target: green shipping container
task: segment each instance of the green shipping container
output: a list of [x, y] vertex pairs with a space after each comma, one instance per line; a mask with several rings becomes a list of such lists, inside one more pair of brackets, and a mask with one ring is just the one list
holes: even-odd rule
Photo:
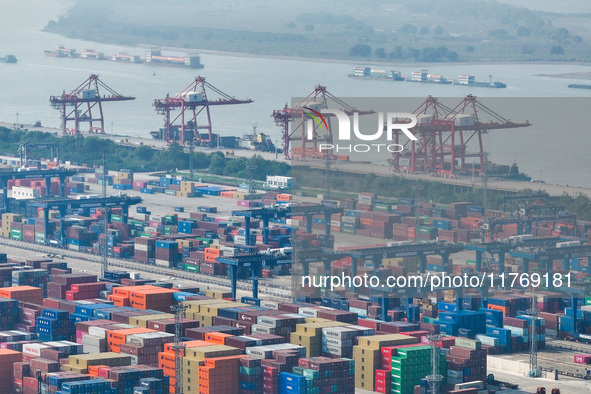
[[198, 240], [202, 241], [202, 242], [205, 247], [209, 247], [209, 246], [211, 243], [211, 239], [205, 238], [197, 237], [194, 239]]
[[184, 270], [191, 272], [199, 272], [199, 268], [200, 267], [188, 264], [187, 264], [184, 265]]
[[436, 230], [435, 228], [429, 227], [419, 227], [418, 230], [418, 232], [422, 233], [431, 234], [435, 232]]
[[177, 191], [175, 190], [166, 189], [164, 193], [164, 194], [174, 196], [176, 196]]
[[10, 233], [10, 237], [11, 239], [22, 240], [22, 230], [18, 229], [11, 229]]
[[374, 211], [390, 211], [391, 207], [391, 205], [389, 204], [380, 203], [376, 203], [374, 206]]
[[46, 243], [45, 242], [45, 235], [42, 233], [35, 233], [35, 243], [42, 244]]

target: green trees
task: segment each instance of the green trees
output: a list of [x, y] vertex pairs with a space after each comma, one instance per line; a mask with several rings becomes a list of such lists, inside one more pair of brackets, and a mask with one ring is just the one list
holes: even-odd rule
[[[60, 160], [78, 163], [85, 163], [89, 165], [100, 165], [102, 161], [102, 150], [106, 149], [108, 153], [109, 168], [114, 169], [128, 168], [134, 171], [171, 171], [188, 169], [190, 164], [189, 155], [181, 145], [174, 143], [164, 150], [157, 150], [145, 145], [137, 147], [118, 144], [111, 140], [96, 137], [68, 136], [58, 137], [50, 133], [34, 131], [26, 132], [0, 127], [0, 154], [17, 154], [21, 143], [57, 143], [60, 148]], [[264, 160], [260, 155], [255, 155], [251, 158], [226, 158], [222, 152], [207, 153], [203, 152], [193, 152], [193, 168], [201, 171], [206, 170], [213, 174], [244, 178], [250, 177], [246, 166], [251, 165], [255, 167], [253, 175], [256, 180], [265, 180], [267, 175], [275, 175], [290, 176], [291, 168], [288, 163]], [[37, 158], [50, 157], [49, 149], [35, 149], [31, 156]]]
[[371, 53], [371, 46], [364, 44], [356, 44], [350, 48], [349, 53], [351, 56], [364, 57], [368, 57]]

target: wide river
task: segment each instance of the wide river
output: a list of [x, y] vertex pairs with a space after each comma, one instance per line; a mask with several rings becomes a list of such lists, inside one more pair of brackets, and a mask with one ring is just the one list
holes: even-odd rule
[[570, 64], [468, 64], [392, 65], [377, 67], [398, 70], [406, 75], [427, 67], [430, 72], [454, 79], [460, 74], [474, 74], [478, 80], [487, 80], [489, 75], [509, 86], [505, 89], [467, 88], [462, 86], [359, 80], [346, 77], [358, 63], [284, 59], [242, 56], [238, 54], [201, 54], [205, 69], [199, 70], [74, 59], [46, 57], [43, 51], [61, 45], [79, 50], [92, 48], [110, 55], [123, 51], [143, 56], [144, 48], [107, 45], [65, 38], [40, 31], [49, 20], [65, 10], [67, 2], [53, 0], [24, 0], [11, 2], [0, 15], [0, 56], [15, 54], [19, 60], [17, 64], [0, 64], [0, 121], [30, 123], [40, 120], [44, 126], [60, 127], [60, 114], [49, 106], [49, 96], [73, 90], [93, 72], [118, 93], [137, 97], [135, 101], [105, 104], [106, 132], [111, 133], [149, 137], [149, 132], [162, 126], [164, 119], [153, 110], [154, 99], [179, 92], [191, 83], [197, 75], [205, 76], [208, 82], [232, 96], [255, 100], [250, 104], [212, 108], [214, 131], [222, 135], [241, 135], [252, 130], [253, 123], [258, 125], [258, 130], [271, 135], [274, 141], [279, 140], [280, 130], [270, 117], [272, 110], [281, 108], [294, 97], [306, 96], [319, 84], [326, 86], [331, 93], [343, 99], [358, 97], [408, 97], [408, 107], [396, 108], [395, 112], [410, 112], [428, 95], [439, 97], [444, 104], [452, 108], [467, 94], [474, 94], [486, 105], [507, 119], [533, 122], [533, 127], [511, 130], [495, 130], [484, 136], [485, 149], [493, 162], [509, 164], [516, 160], [522, 170], [535, 179], [542, 177], [546, 182], [591, 187], [591, 143], [589, 137], [591, 91], [567, 88], [568, 83], [590, 83], [584, 80], [543, 77], [538, 74], [553, 74], [591, 71], [591, 66]]

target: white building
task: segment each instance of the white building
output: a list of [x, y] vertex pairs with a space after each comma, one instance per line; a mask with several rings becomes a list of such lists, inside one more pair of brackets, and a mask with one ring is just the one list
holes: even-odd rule
[[41, 197], [40, 189], [36, 188], [21, 186], [13, 186], [11, 190], [12, 190], [12, 198], [17, 199], [32, 199]]
[[292, 177], [278, 176], [267, 176], [265, 185], [270, 188], [280, 189], [281, 188], [291, 188], [293, 185], [292, 181]]

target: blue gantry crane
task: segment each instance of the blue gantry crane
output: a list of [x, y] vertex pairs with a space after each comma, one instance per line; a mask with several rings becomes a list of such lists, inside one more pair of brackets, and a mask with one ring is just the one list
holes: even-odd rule
[[[122, 207], [122, 221], [127, 224], [128, 213], [130, 205], [138, 204], [142, 202], [142, 198], [123, 195], [104, 198], [74, 199], [62, 198], [53, 199], [49, 198], [31, 200], [26, 203], [30, 206], [37, 208], [42, 208], [44, 212], [44, 221], [45, 239], [47, 244], [49, 216], [49, 210], [57, 210], [60, 214], [60, 239], [58, 240], [61, 246], [64, 246], [66, 241], [65, 232], [65, 217], [67, 209], [90, 208], [103, 208]], [[104, 219], [110, 221], [109, 216]]]
[[65, 179], [78, 173], [78, 170], [62, 169], [53, 169], [49, 170], [34, 170], [12, 171], [0, 172], [0, 188], [3, 192], [2, 200], [3, 198], [2, 209], [5, 213], [7, 208], [6, 202], [7, 196], [8, 180], [25, 179], [45, 179], [46, 185], [46, 194], [50, 194], [50, 184], [52, 178], [59, 178], [60, 188], [60, 196], [63, 197], [66, 195], [65, 188]]

